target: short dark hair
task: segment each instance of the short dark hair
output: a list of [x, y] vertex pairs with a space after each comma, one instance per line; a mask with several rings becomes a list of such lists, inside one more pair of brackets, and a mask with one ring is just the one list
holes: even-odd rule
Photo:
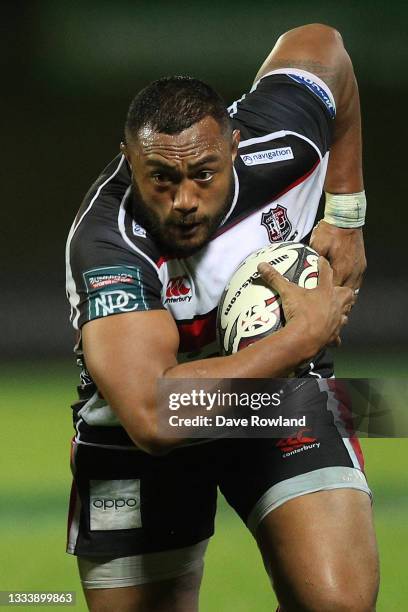
[[197, 79], [187, 76], [168, 76], [153, 82], [139, 92], [132, 101], [129, 108], [125, 124], [125, 137], [127, 141], [137, 137], [141, 128], [148, 126], [154, 131], [169, 134], [178, 134], [207, 116], [213, 117], [221, 127], [223, 131], [231, 133], [232, 129], [231, 122], [224, 100], [215, 90], [205, 83]]

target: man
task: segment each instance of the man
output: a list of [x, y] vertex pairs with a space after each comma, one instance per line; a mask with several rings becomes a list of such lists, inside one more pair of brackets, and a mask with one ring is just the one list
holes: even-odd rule
[[67, 287], [74, 326], [78, 331], [77, 355], [84, 365], [79, 403], [74, 407], [76, 432], [72, 461], [75, 477], [70, 514], [68, 551], [78, 555], [80, 575], [91, 611], [196, 611], [206, 543], [212, 534], [217, 485], [254, 535], [283, 610], [373, 611], [378, 587], [378, 565], [369, 494], [358, 448], [332, 427], [329, 438], [309, 451], [285, 458], [275, 440], [220, 440], [188, 447], [159, 435], [156, 417], [156, 384], [159, 378], [282, 378], [305, 363], [298, 375], [322, 378], [333, 373], [323, 347], [337, 341], [354, 299], [350, 288], [334, 287], [328, 262], [320, 260], [319, 288], [307, 291], [287, 282], [267, 263], [259, 268], [264, 280], [281, 293], [287, 324], [282, 330], [231, 356], [216, 357], [215, 312], [222, 290], [237, 265], [251, 252], [271, 241], [306, 240], [314, 221], [323, 184], [328, 195], [325, 219], [314, 231], [311, 244], [332, 261], [335, 283], [358, 289], [365, 266], [361, 229], [364, 213], [358, 92], [352, 67], [339, 35], [329, 27], [309, 24], [283, 35], [261, 68], [251, 92], [232, 105], [229, 118], [217, 93], [195, 79], [176, 77], [156, 81], [136, 96], [129, 110], [121, 152], [91, 188], [73, 224], [67, 244]]

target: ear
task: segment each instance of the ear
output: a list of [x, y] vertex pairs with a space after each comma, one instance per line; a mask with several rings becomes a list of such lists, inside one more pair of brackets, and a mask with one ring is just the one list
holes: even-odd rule
[[232, 140], [231, 144], [232, 160], [234, 162], [237, 155], [239, 142], [240, 142], [240, 132], [238, 129], [234, 129], [232, 133]]
[[122, 141], [120, 144], [120, 149], [122, 153], [125, 157], [129, 164], [130, 164], [130, 158], [126, 143]]

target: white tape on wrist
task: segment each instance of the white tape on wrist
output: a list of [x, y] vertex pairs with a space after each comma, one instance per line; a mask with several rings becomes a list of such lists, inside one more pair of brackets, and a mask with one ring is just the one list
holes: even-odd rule
[[365, 222], [366, 206], [366, 200], [365, 191], [349, 194], [333, 194], [325, 192], [326, 201], [324, 215], [324, 221], [341, 228], [355, 228], [363, 226]]

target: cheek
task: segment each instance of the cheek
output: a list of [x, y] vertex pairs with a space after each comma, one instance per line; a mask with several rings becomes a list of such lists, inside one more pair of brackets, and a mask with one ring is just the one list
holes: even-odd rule
[[151, 206], [158, 210], [162, 210], [169, 206], [171, 202], [171, 198], [169, 192], [167, 191], [152, 188], [147, 191], [145, 199], [146, 202], [150, 203]]
[[224, 203], [228, 195], [229, 191], [229, 182], [228, 178], [220, 178], [210, 186], [208, 190], [206, 190], [205, 198], [208, 203], [208, 206], [215, 208], [219, 207], [220, 204]]
[[168, 213], [171, 208], [171, 194], [166, 190], [157, 189], [157, 187], [149, 182], [138, 186], [138, 193], [145, 205], [147, 207], [158, 216], [163, 217]]

